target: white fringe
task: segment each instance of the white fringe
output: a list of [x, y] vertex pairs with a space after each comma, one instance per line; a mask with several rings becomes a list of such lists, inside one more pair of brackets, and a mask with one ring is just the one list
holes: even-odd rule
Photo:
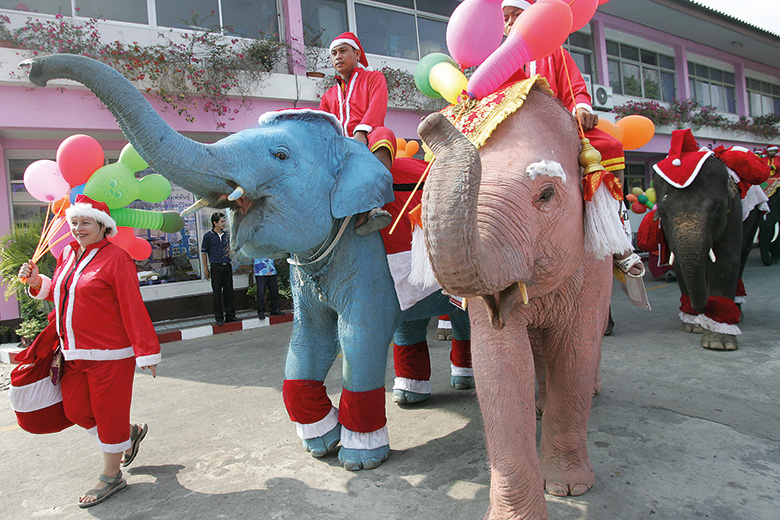
[[430, 395], [432, 392], [432, 384], [430, 380], [417, 380], [401, 377], [395, 377], [394, 382], [393, 390], [403, 390], [417, 393]]
[[735, 296], [734, 301], [735, 304], [744, 304], [746, 300], [746, 297], [744, 296]]
[[698, 315], [693, 315], [685, 313], [681, 311], [680, 310], [679, 315], [679, 316], [682, 322], [690, 324], [696, 324], [698, 320], [696, 320]]
[[409, 282], [418, 286], [428, 287], [438, 284], [427, 254], [427, 249], [424, 242], [423, 229], [415, 225], [412, 235], [411, 256], [411, 269], [409, 277]]
[[585, 233], [585, 247], [599, 259], [622, 253], [633, 248], [620, 217], [620, 202], [614, 199], [606, 187], [602, 184], [595, 193], [592, 201], [585, 201], [584, 229]]
[[736, 336], [741, 334], [741, 330], [737, 325], [718, 322], [703, 314], [699, 314], [696, 319], [696, 323], [703, 328], [716, 333], [732, 335]]

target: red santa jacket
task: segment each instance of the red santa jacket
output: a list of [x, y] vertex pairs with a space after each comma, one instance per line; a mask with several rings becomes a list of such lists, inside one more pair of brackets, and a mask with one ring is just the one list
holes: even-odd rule
[[55, 303], [57, 331], [65, 360], [81, 359], [98, 361], [122, 359], [135, 356], [137, 367], [158, 364], [161, 360], [160, 347], [155, 331], [139, 290], [135, 264], [124, 250], [105, 239], [86, 247], [81, 259], [77, 260], [78, 243], [74, 241], [63, 249], [57, 263], [53, 278], [41, 275], [43, 281], [39, 290], [29, 292], [35, 299], [46, 299]]
[[321, 98], [319, 109], [335, 115], [339, 120], [347, 137], [354, 137], [355, 131], [364, 131], [369, 133], [375, 128], [384, 126], [384, 120], [386, 115], [388, 100], [387, 84], [384, 76], [380, 71], [368, 71], [357, 66], [346, 83], [340, 76], [336, 77], [337, 84], [329, 89]]

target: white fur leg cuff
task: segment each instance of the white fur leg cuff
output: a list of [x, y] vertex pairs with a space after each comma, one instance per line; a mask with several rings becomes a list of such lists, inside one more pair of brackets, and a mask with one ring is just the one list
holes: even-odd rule
[[389, 434], [386, 426], [376, 431], [365, 433], [352, 431], [342, 426], [341, 433], [341, 443], [342, 447], [350, 449], [376, 449], [389, 445]]
[[393, 389], [403, 390], [417, 393], [430, 395], [432, 392], [432, 385], [430, 380], [416, 380], [400, 377], [395, 377]]
[[746, 300], [745, 296], [735, 296], [734, 301], [735, 304], [744, 304]]
[[474, 373], [473, 368], [469, 367], [458, 367], [452, 364], [451, 365], [451, 376], [473, 377]]
[[685, 313], [681, 311], [680, 310], [679, 316], [682, 322], [692, 324], [696, 324], [698, 315], [693, 315]]
[[697, 316], [696, 323], [705, 329], [716, 333], [732, 335], [736, 336], [741, 334], [741, 331], [738, 325], [718, 322], [710, 318], [703, 314]]
[[335, 428], [338, 423], [338, 409], [333, 406], [329, 413], [322, 419], [314, 423], [306, 424], [296, 423], [296, 434], [303, 440], [322, 436]]

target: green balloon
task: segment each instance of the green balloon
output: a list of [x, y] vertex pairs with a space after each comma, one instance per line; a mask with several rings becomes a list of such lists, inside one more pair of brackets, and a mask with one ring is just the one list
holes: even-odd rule
[[139, 180], [135, 177], [134, 172], [121, 162], [117, 162], [100, 168], [92, 175], [85, 185], [84, 194], [98, 201], [105, 202], [110, 209], [121, 208], [138, 199], [150, 202], [161, 202], [170, 196], [172, 189], [170, 182], [159, 174], [150, 174]]
[[119, 227], [130, 227], [142, 229], [149, 229], [160, 230], [169, 233], [179, 232], [184, 226], [184, 220], [176, 211], [169, 211], [161, 212], [128, 208], [119, 208], [111, 211], [111, 215]]
[[137, 152], [130, 143], [126, 144], [120, 153], [119, 162], [123, 164], [133, 172], [138, 172], [148, 168], [148, 164]]
[[415, 84], [420, 92], [429, 97], [441, 99], [442, 95], [431, 87], [429, 79], [430, 70], [436, 65], [443, 62], [450, 62], [455, 68], [459, 69], [457, 62], [447, 55], [442, 53], [432, 53], [425, 56], [420, 60], [415, 68], [414, 75]]

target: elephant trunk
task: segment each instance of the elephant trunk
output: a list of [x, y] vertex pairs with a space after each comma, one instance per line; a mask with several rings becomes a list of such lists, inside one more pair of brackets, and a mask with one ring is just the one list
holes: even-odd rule
[[711, 261], [709, 254], [712, 244], [711, 237], [703, 230], [707, 228], [701, 221], [706, 216], [696, 213], [675, 214], [670, 220], [668, 226], [664, 222], [664, 230], [675, 257], [675, 269], [680, 271], [690, 300], [691, 308], [702, 314], [708, 298], [707, 273], [708, 269], [706, 267]]
[[227, 155], [218, 146], [199, 143], [181, 135], [164, 121], [132, 83], [114, 69], [95, 60], [81, 56], [61, 54], [35, 58], [21, 64], [30, 65], [29, 78], [34, 85], [43, 86], [51, 79], [69, 79], [83, 84], [103, 102], [112, 114], [126, 137], [141, 156], [159, 173], [180, 186], [199, 195], [215, 201], [223, 194], [232, 192], [233, 186], [216, 182], [214, 175], [229, 169], [226, 163]]
[[[419, 134], [436, 156], [427, 180], [423, 196], [423, 209], [422, 218], [425, 241], [434, 273], [445, 291], [455, 295], [471, 297], [492, 294], [506, 287], [498, 287], [498, 281], [490, 278], [485, 270], [478, 265], [479, 259], [487, 258], [478, 228], [477, 203], [481, 179], [481, 164], [478, 149], [441, 114], [433, 113], [424, 119], [418, 129]], [[451, 258], [459, 258], [460, 262], [453, 262]]]

